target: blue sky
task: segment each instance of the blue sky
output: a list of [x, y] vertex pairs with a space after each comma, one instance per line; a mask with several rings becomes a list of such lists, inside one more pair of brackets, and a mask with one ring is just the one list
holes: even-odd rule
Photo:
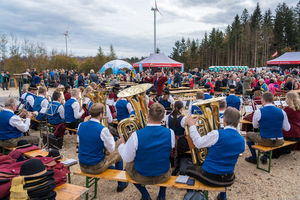
[[[153, 51], [153, 13], [150, 8], [154, 5], [154, 0], [0, 0], [0, 34], [13, 34], [18, 37], [19, 43], [26, 39], [44, 44], [49, 52], [54, 48], [59, 52], [64, 50], [65, 46], [63, 33], [68, 29], [70, 33], [69, 48], [73, 55], [78, 56], [95, 56], [100, 45], [107, 54], [111, 43], [112, 44], [118, 57], [146, 56]], [[273, 12], [278, 4], [284, 2], [280, 0], [242, 0], [157, 0], [157, 4], [162, 16], [158, 14], [157, 23], [157, 40], [158, 46], [165, 54], [169, 55], [171, 51], [175, 41], [183, 37], [197, 38], [201, 39], [206, 31], [207, 33], [214, 27], [224, 30], [228, 24], [232, 23], [233, 19], [236, 14], [241, 14], [244, 8], [247, 8], [251, 14], [258, 1], [263, 11], [268, 8], [271, 8]], [[295, 6], [299, 0], [288, 0], [286, 3], [290, 6]]]

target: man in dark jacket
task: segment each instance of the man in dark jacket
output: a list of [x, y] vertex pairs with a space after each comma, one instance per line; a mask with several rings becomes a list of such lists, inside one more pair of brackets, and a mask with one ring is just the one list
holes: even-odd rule
[[80, 73], [78, 77], [78, 88], [80, 86], [84, 86], [84, 80], [83, 73]]
[[174, 76], [174, 83], [175, 87], [181, 87], [181, 76], [177, 69], [175, 69]]
[[91, 70], [90, 71], [90, 75], [89, 80], [90, 78], [90, 83], [95, 82], [97, 85], [99, 82], [99, 80], [97, 74], [96, 75], [93, 69]]

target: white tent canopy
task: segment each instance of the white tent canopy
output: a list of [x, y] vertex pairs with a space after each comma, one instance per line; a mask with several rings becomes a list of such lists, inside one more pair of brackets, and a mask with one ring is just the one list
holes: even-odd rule
[[104, 64], [100, 71], [102, 73], [103, 73], [108, 69], [112, 69], [112, 70], [114, 74], [118, 74], [118, 72], [122, 69], [126, 68], [127, 69], [132, 70], [132, 68], [133, 68], [131, 64], [125, 61], [121, 60], [113, 60], [111, 61], [110, 61]]

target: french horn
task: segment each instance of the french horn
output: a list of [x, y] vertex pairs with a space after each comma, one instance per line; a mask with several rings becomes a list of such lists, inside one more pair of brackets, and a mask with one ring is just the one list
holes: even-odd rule
[[[199, 107], [204, 115], [194, 115], [193, 117], [197, 118], [198, 132], [199, 132], [201, 136], [205, 135], [213, 130], [217, 130], [220, 129], [219, 110], [219, 102], [225, 99], [224, 97], [216, 97], [218, 98], [214, 98], [197, 102], [192, 105]], [[185, 131], [187, 138], [188, 144], [190, 148], [191, 153], [192, 161], [194, 165], [200, 165], [203, 163], [208, 152], [208, 149], [206, 148], [199, 149], [195, 147], [192, 140], [190, 136], [190, 132], [189, 127], [186, 123], [185, 127]]]
[[119, 92], [118, 97], [121, 98], [126, 98], [128, 102], [132, 105], [135, 115], [132, 115], [128, 118], [121, 120], [118, 125], [117, 129], [120, 136], [123, 136], [124, 140], [127, 141], [131, 134], [137, 130], [144, 128], [147, 124], [148, 112], [148, 108], [145, 95], [146, 91], [152, 87], [152, 84], [144, 83], [146, 84], [141, 84], [129, 87]]

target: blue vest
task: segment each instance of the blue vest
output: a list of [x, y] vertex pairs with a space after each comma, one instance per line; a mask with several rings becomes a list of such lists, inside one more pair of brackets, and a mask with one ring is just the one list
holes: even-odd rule
[[197, 114], [202, 115], [203, 114], [200, 108], [197, 106], [192, 105], [191, 110], [191, 114]]
[[64, 111], [65, 122], [68, 123], [76, 122], [77, 120], [74, 116], [74, 112], [72, 106], [73, 103], [77, 101], [76, 100], [71, 98], [70, 99], [66, 101], [65, 106], [65, 113]]
[[80, 124], [80, 126], [78, 130], [79, 142], [79, 152], [78, 157], [79, 161], [81, 164], [90, 165], [95, 165], [103, 161], [105, 156], [104, 151], [104, 144], [102, 140], [101, 139], [101, 133], [104, 127], [100, 123], [93, 121], [88, 121]]
[[60, 124], [64, 122], [64, 119], [61, 118], [59, 113], [58, 110], [61, 105], [61, 104], [57, 102], [53, 102], [53, 101], [49, 103], [49, 108], [47, 112], [48, 118], [48, 122], [53, 125], [55, 125]]
[[169, 159], [171, 152], [172, 148], [171, 141], [171, 133], [170, 129], [160, 126], [147, 126], [140, 130], [136, 131], [138, 140], [138, 148], [136, 152], [136, 156], [134, 162], [134, 167], [137, 172], [143, 176], [159, 176], [168, 172], [170, 167], [170, 163]]
[[261, 114], [261, 119], [259, 120], [260, 134], [262, 138], [278, 138], [283, 137], [282, 128], [284, 116], [282, 111], [281, 109], [274, 106], [268, 106], [261, 109], [260, 108]]
[[183, 116], [178, 117], [176, 123], [174, 127], [173, 118], [172, 119], [171, 115], [169, 115], [168, 122], [168, 124], [169, 128], [173, 130], [176, 136], [180, 136], [184, 135], [185, 129], [181, 127], [181, 122], [183, 118]]
[[240, 106], [241, 102], [240, 98], [234, 95], [230, 95], [226, 97], [227, 108], [228, 107], [232, 107], [238, 109], [236, 110], [240, 110]]
[[30, 112], [33, 112], [33, 108], [29, 103], [27, 100], [28, 95], [29, 96], [32, 96], [35, 101], [36, 96], [31, 93], [28, 92], [25, 97], [24, 101], [25, 103], [25, 109]]
[[213, 98], [211, 95], [204, 93], [204, 100], [210, 99]]
[[161, 96], [159, 99], [159, 103], [163, 105], [165, 109], [170, 108], [171, 107], [171, 103], [167, 100], [163, 100], [163, 99]]
[[226, 129], [222, 130], [218, 130], [219, 134], [219, 137], [217, 143], [209, 148], [208, 153], [202, 166], [203, 170], [209, 173], [221, 175], [230, 174], [234, 173], [234, 169], [238, 158], [240, 153], [244, 152], [245, 148], [245, 143], [244, 139], [236, 130], [230, 129]]
[[[33, 111], [41, 112], [40, 111], [41, 109], [41, 102], [46, 98], [39, 96], [37, 98], [36, 96], [33, 107]], [[37, 117], [35, 118], [38, 120], [43, 120], [44, 114], [40, 113], [39, 113]]]
[[127, 107], [128, 101], [123, 99], [120, 99], [122, 100], [118, 100], [116, 103], [116, 107], [115, 105], [116, 108], [117, 116], [116, 116], [118, 121], [120, 121], [124, 119], [129, 118], [130, 114], [128, 111]]
[[4, 110], [0, 112], [0, 140], [9, 140], [9, 139], [21, 137], [23, 135], [21, 131], [14, 127], [9, 124], [9, 120], [14, 116], [14, 113], [7, 111]]
[[88, 112], [93, 104], [93, 102], [91, 100], [88, 105]]

